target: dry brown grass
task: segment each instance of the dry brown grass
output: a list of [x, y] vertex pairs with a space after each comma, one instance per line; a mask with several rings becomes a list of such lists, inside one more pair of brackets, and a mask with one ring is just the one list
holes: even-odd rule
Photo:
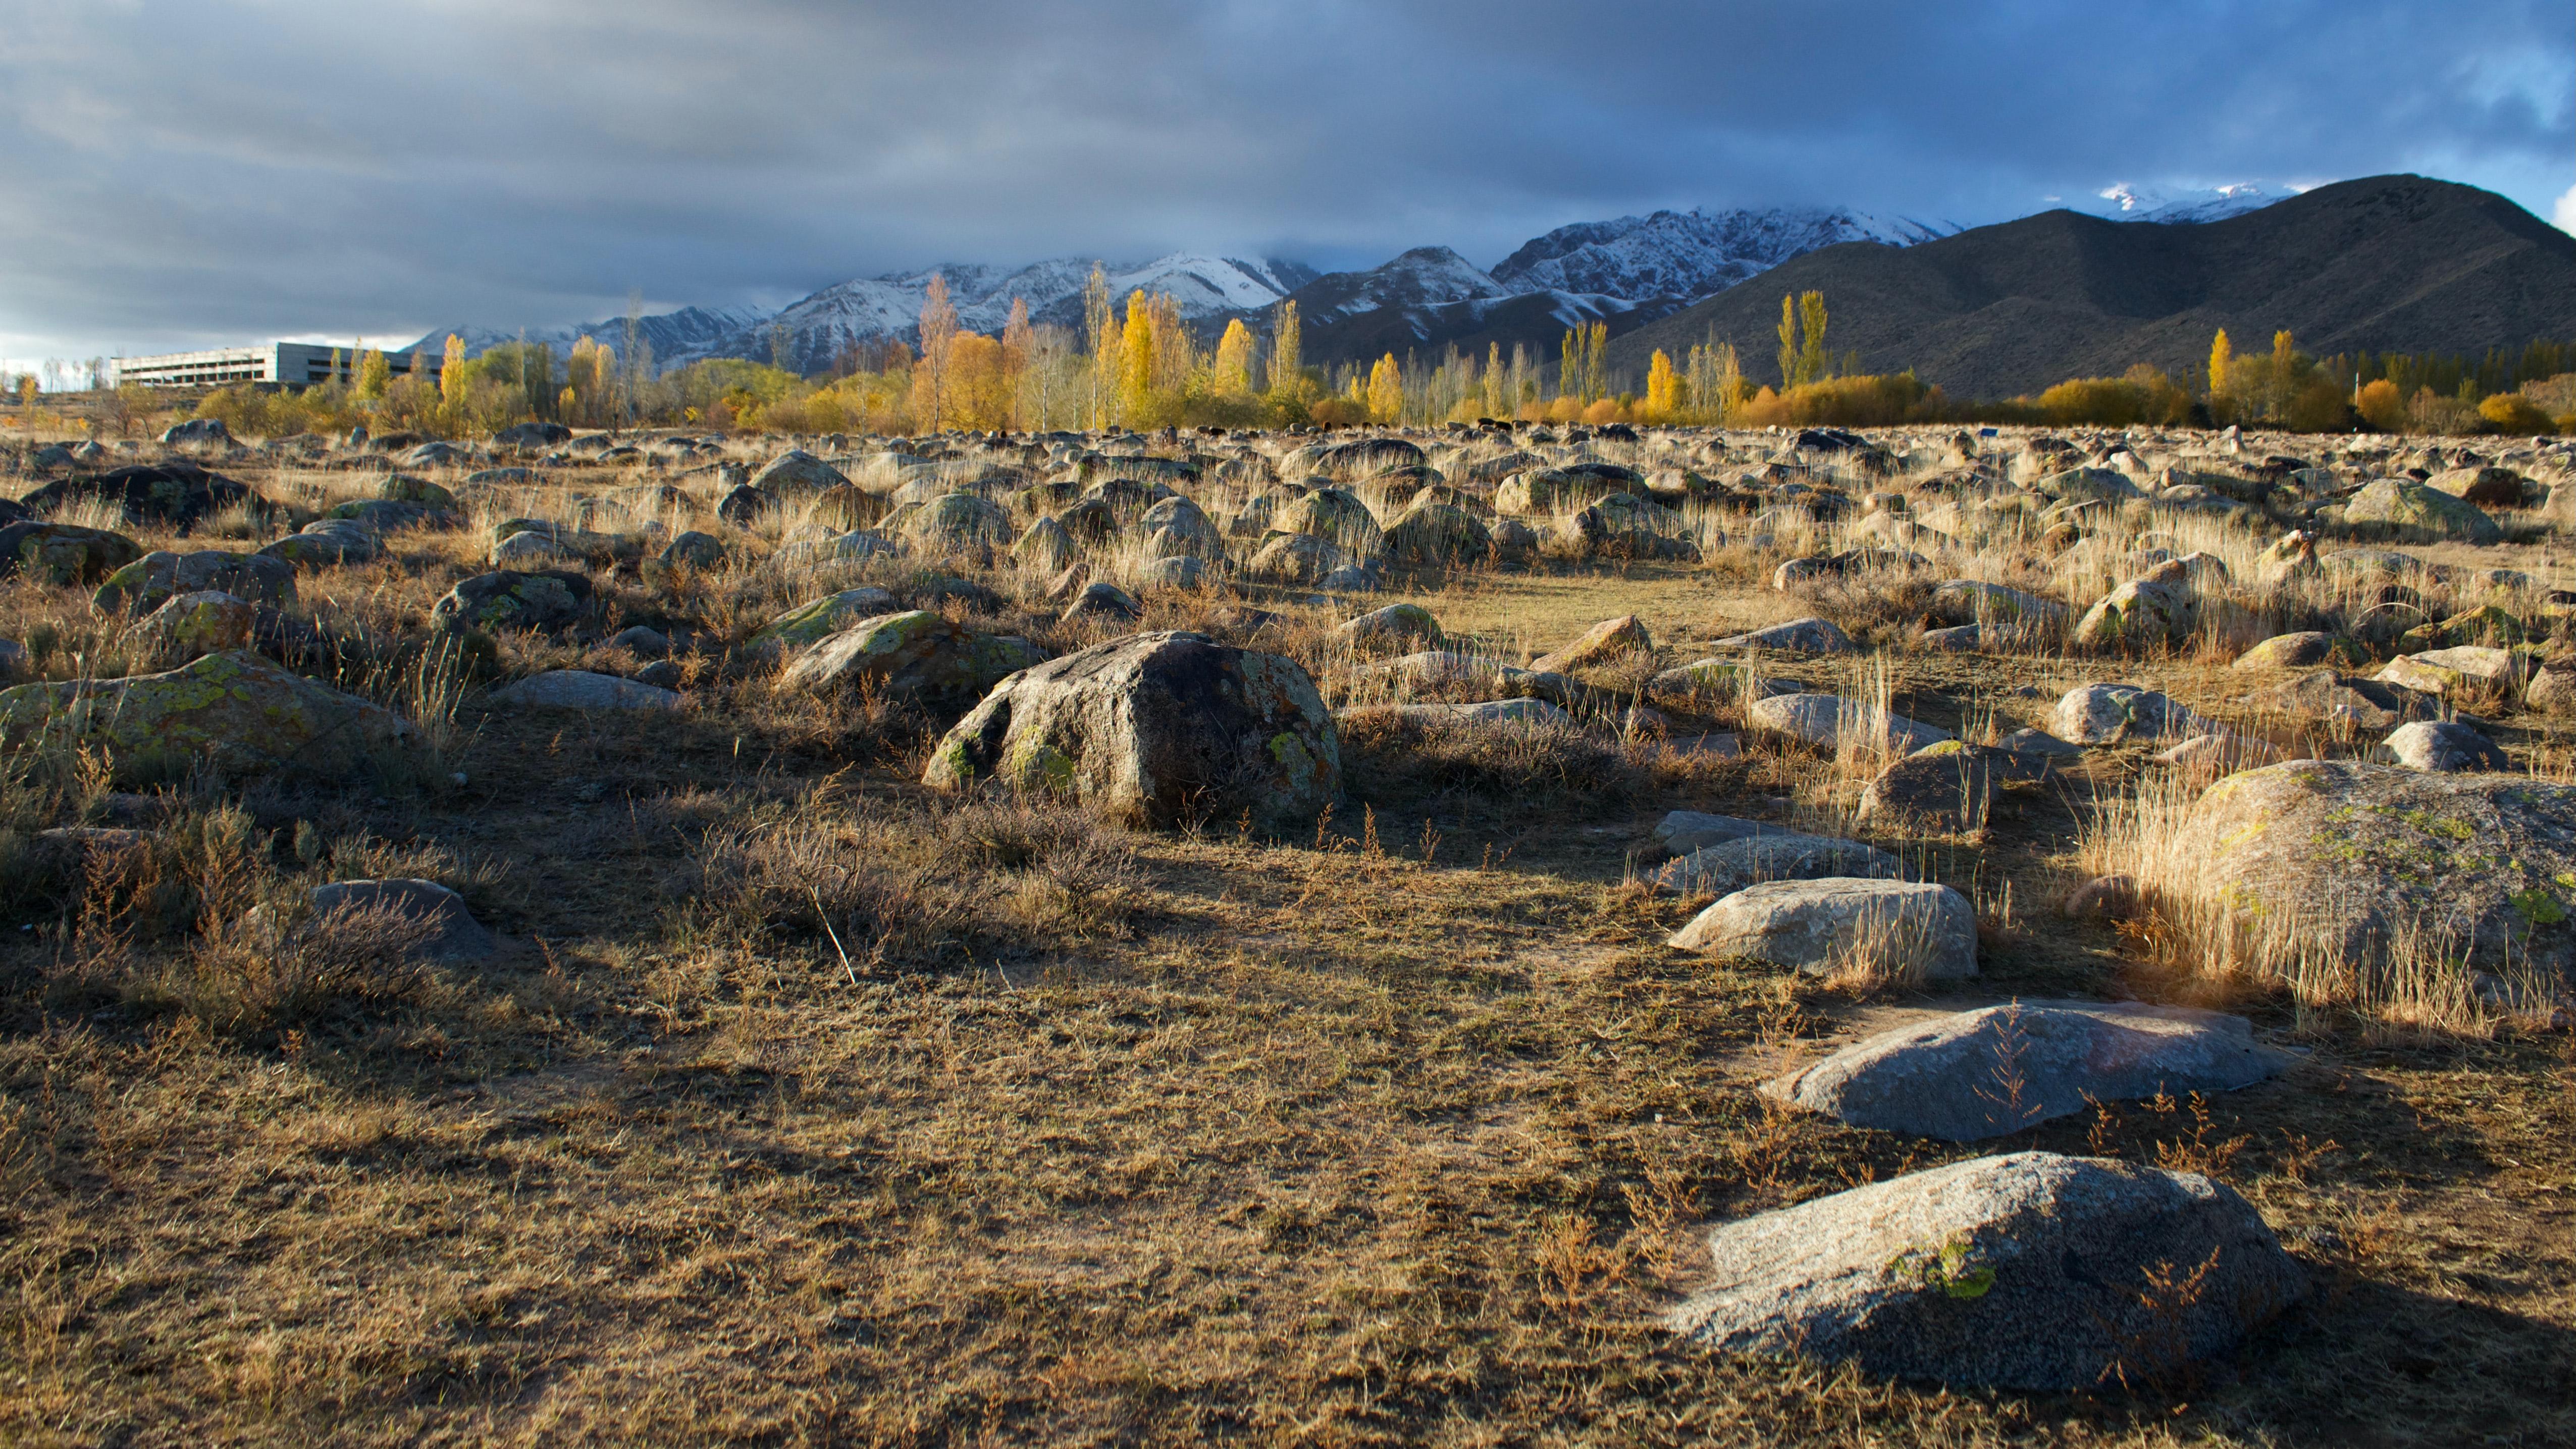
[[[445, 777], [359, 788], [174, 781], [155, 842], [127, 863], [32, 872], [33, 831], [117, 809], [93, 761], [41, 761], [0, 783], [0, 1436], [12, 1442], [1538, 1443], [2304, 1445], [2576, 1442], [2576, 1302], [2568, 1281], [2576, 1080], [2563, 1036], [2378, 1004], [2361, 1019], [2313, 1017], [2237, 972], [2240, 1005], [2313, 1044], [2304, 1065], [2265, 1088], [2043, 1126], [2011, 1142], [2215, 1171], [2249, 1194], [2319, 1275], [2321, 1295], [2231, 1361], [2121, 1397], [1947, 1393], [1794, 1362], [1729, 1361], [1672, 1345], [1653, 1317], [1699, 1270], [1697, 1227], [1934, 1163], [1957, 1151], [1835, 1126], [1755, 1095], [1751, 1084], [1923, 997], [1881, 968], [1820, 986], [1663, 947], [1689, 907], [1626, 884], [1647, 825], [1677, 806], [1832, 825], [1878, 760], [1868, 740], [1714, 761], [1624, 733], [1611, 715], [1513, 733], [1374, 722], [1346, 733], [1347, 802], [1313, 831], [1123, 836], [1059, 808], [931, 797], [911, 783], [936, 721], [865, 695], [814, 697], [778, 687], [775, 661], [689, 656], [692, 712], [644, 719], [496, 712], [480, 686], [543, 667], [632, 668], [597, 640], [630, 622], [689, 624], [721, 646], [824, 587], [739, 564], [659, 586], [602, 564], [596, 638], [503, 637], [444, 664], [414, 648], [434, 600], [482, 558], [484, 533], [404, 535], [386, 563], [303, 575], [310, 611], [353, 639], [338, 676], [443, 727]], [[2006, 794], [1978, 839], [1873, 837], [1980, 905], [1986, 993], [2029, 996], [2172, 988], [2187, 941], [2033, 914], [2085, 871], [2152, 847], [2156, 770], [2132, 747]], [[1465, 647], [1515, 664], [1622, 613], [1648, 622], [1659, 668], [1707, 656], [1711, 639], [1819, 610], [1883, 647], [1914, 605], [1901, 592], [1787, 597], [1764, 587], [1777, 553], [1712, 542], [1708, 564], [1482, 570], [1396, 582]], [[2002, 657], [1894, 652], [1789, 673], [1976, 739], [2042, 720], [2058, 689], [2128, 677], [2217, 715], [2246, 687], [2207, 646], [2149, 661], [2075, 661], [2039, 645]], [[240, 915], [329, 878], [436, 878], [517, 945], [492, 963], [389, 972], [380, 930], [250, 953]], [[0, 636], [52, 631], [42, 668], [58, 678], [107, 667], [112, 644], [78, 592], [0, 582]], [[1063, 650], [1118, 631], [1060, 624], [1014, 571], [961, 566], [995, 598], [940, 607]], [[1248, 601], [1285, 616], [1259, 636], [1351, 699], [1335, 611], [1275, 589]], [[1148, 598], [1149, 626], [1210, 625], [1230, 596]], [[363, 474], [252, 480], [318, 503], [364, 490]], [[829, 582], [922, 589], [920, 565], [869, 563]], [[1943, 566], [2030, 586], [2000, 542]], [[569, 516], [561, 491], [494, 502], [489, 516]], [[2518, 758], [2576, 760], [2546, 731], [2505, 731]]]

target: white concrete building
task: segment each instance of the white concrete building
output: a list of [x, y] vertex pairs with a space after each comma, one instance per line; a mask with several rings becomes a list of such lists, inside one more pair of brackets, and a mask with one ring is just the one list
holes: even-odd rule
[[[115, 359], [110, 364], [110, 384], [133, 383], [148, 386], [205, 386], [244, 383], [272, 383], [298, 389], [332, 380], [335, 357], [340, 378], [354, 380], [356, 354], [352, 349], [280, 342], [266, 345]], [[419, 352], [389, 351], [385, 355], [393, 375], [408, 375], [417, 365], [434, 379], [443, 369], [444, 354], [425, 350]]]

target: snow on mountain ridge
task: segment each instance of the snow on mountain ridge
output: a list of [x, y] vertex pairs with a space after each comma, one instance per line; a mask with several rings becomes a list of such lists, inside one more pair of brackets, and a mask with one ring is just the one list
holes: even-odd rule
[[2256, 182], [2240, 182], [2209, 188], [2168, 191], [2134, 186], [2124, 181], [2097, 192], [2098, 201], [2071, 208], [2113, 220], [2168, 224], [2216, 221], [2264, 208], [2304, 189], [2294, 187], [2276, 191]]
[[1870, 241], [1903, 247], [1959, 232], [1957, 224], [1875, 215], [1845, 208], [1777, 207], [1659, 212], [1561, 227], [1529, 242], [1494, 267], [1492, 277], [1514, 293], [1557, 291], [1638, 299], [1665, 295], [1694, 300], [1723, 290], [1798, 255], [1842, 242]]

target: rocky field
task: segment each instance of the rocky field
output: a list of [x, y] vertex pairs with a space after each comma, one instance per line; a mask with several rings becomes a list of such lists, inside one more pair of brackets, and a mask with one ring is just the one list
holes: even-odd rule
[[7, 441], [0, 517], [0, 1438], [38, 1444], [450, 1442], [2431, 1445], [2576, 1443], [2576, 1007], [2575, 448], [2545, 440], [2027, 432], [1551, 429], [767, 439], [517, 428], [488, 440], [234, 438], [195, 423], [148, 446]]

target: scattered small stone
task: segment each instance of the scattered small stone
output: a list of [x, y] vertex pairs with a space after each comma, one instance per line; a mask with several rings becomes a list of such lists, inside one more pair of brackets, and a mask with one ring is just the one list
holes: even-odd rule
[[683, 697], [671, 690], [615, 676], [576, 670], [545, 671], [495, 691], [492, 698], [505, 705], [583, 710], [678, 710]]
[[2084, 883], [2066, 897], [2061, 906], [2061, 913], [2069, 919], [2084, 920], [2091, 919], [2124, 920], [2133, 918], [2141, 908], [2144, 899], [2135, 877], [2116, 873], [2097, 877]]

